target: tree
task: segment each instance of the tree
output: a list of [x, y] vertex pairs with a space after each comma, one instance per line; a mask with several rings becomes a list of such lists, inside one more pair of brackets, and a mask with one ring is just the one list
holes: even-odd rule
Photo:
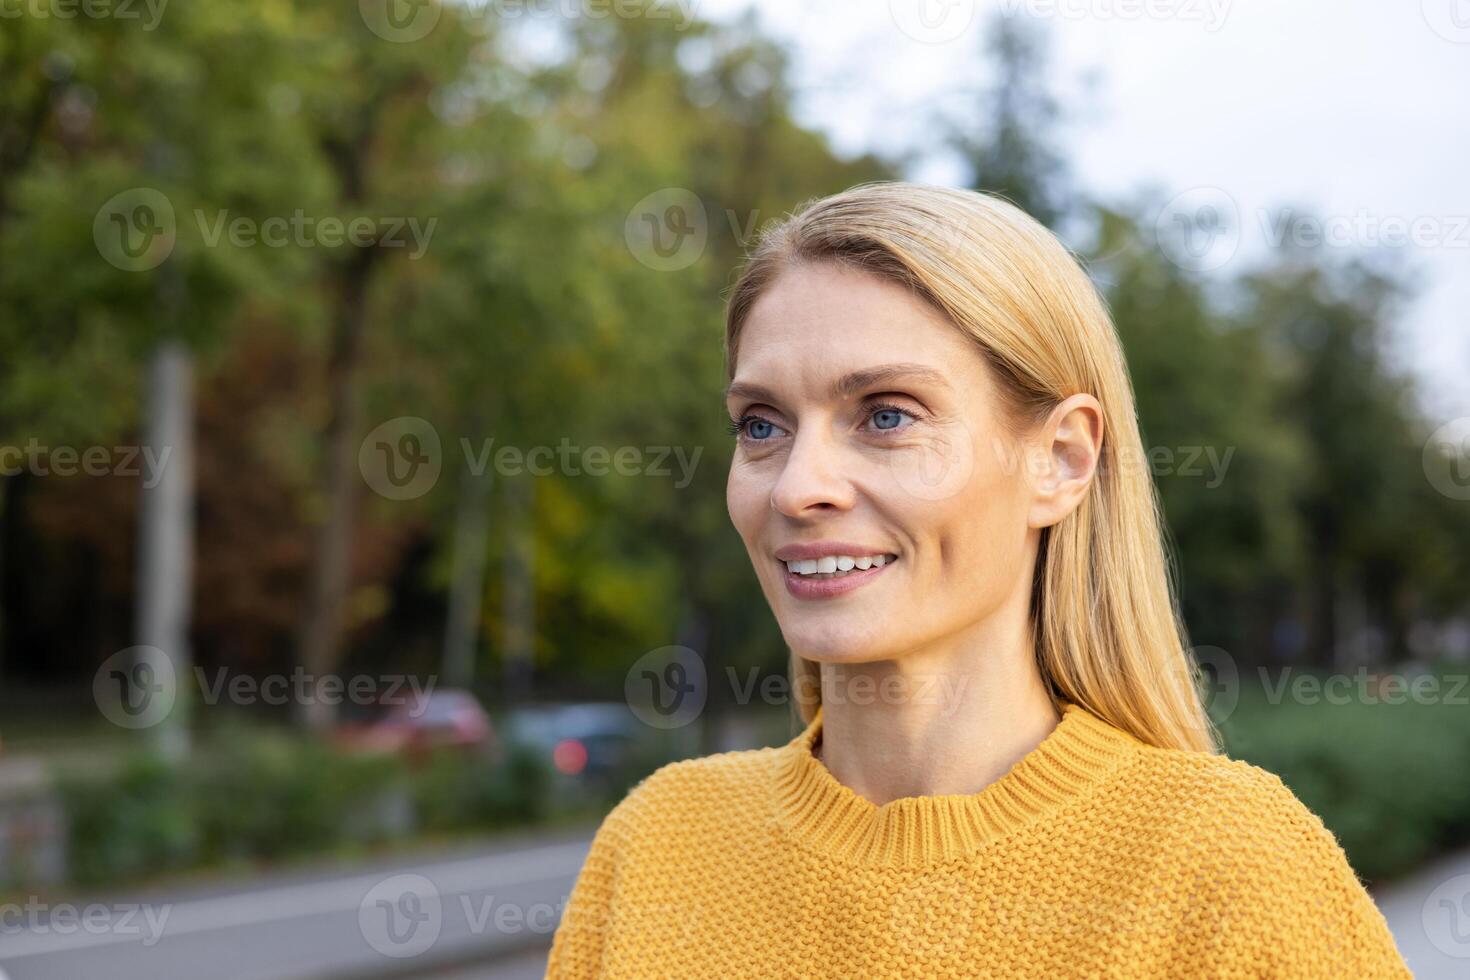
[[950, 144], [969, 168], [972, 188], [1001, 195], [1049, 227], [1055, 228], [1073, 205], [1066, 167], [1053, 139], [1063, 115], [1045, 80], [1049, 77], [1047, 39], [1043, 29], [1032, 22], [1000, 11], [991, 18], [982, 61], [992, 67], [996, 77], [980, 95], [980, 118], [974, 123], [951, 123]]
[[[2, 49], [5, 74], [23, 81], [13, 89], [25, 120], [8, 104], [0, 112], [5, 148], [0, 153], [0, 292], [18, 334], [6, 336], [8, 390], [22, 393], [0, 409], [5, 429], [36, 434], [38, 429], [96, 440], [131, 415], [130, 397], [105, 398], [120, 387], [116, 361], [95, 361], [98, 344], [121, 356], [126, 364], [150, 360], [149, 437], [168, 437], [171, 462], [156, 487], [144, 486], [136, 624], [140, 643], [161, 648], [183, 678], [188, 676], [187, 622], [192, 540], [189, 350], [223, 335], [222, 313], [235, 299], [233, 278], [246, 270], [221, 251], [211, 252], [176, 219], [193, 202], [234, 198], [259, 186], [258, 174], [231, 164], [240, 139], [260, 139], [257, 150], [278, 145], [266, 89], [245, 82], [266, 80], [283, 63], [279, 16], [242, 31], [243, 7], [223, 4], [174, 13], [148, 35], [123, 19], [80, 26], [25, 13]], [[180, 684], [180, 705], [155, 732], [171, 751], [182, 748], [187, 715], [187, 685]], [[106, 380], [90, 389], [71, 390], [78, 369]], [[78, 421], [58, 427], [69, 398], [85, 407]]]

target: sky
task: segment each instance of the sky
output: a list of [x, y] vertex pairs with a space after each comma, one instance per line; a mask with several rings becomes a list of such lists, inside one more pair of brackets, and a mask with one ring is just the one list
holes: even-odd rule
[[1066, 117], [1053, 136], [1079, 188], [1105, 201], [1125, 201], [1152, 187], [1169, 209], [1216, 208], [1231, 230], [1202, 253], [1178, 257], [1201, 271], [1230, 274], [1264, 254], [1278, 231], [1269, 216], [1284, 207], [1315, 215], [1324, 250], [1387, 249], [1417, 277], [1418, 292], [1395, 327], [1394, 352], [1401, 364], [1424, 379], [1426, 411], [1436, 423], [1470, 415], [1470, 0], [901, 0], [696, 0], [699, 16], [723, 21], [753, 9], [769, 35], [785, 41], [792, 54], [800, 121], [825, 131], [841, 152], [919, 153], [909, 179], [957, 184], [966, 174], [940, 145], [938, 119], [973, 107], [986, 65], [979, 55], [986, 20], [997, 11], [1042, 21], [1051, 39], [1050, 85]]

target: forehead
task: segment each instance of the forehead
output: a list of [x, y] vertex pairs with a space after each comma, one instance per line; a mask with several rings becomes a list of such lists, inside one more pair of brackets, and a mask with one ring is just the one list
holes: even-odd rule
[[980, 367], [980, 357], [970, 341], [937, 310], [899, 283], [830, 262], [802, 264], [784, 271], [754, 304], [739, 337], [736, 364], [736, 380], [778, 380], [788, 378], [806, 383], [882, 364], [902, 362], [928, 365], [955, 379], [967, 378]]

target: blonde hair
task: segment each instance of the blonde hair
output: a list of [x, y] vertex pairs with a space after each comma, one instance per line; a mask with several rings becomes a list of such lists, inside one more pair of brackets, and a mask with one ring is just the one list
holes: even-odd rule
[[[1081, 504], [1060, 522], [1043, 530], [1032, 592], [1031, 616], [1039, 670], [1055, 701], [1075, 703], [1146, 743], [1165, 748], [1218, 751], [1216, 735], [1200, 698], [1198, 667], [1186, 651], [1186, 632], [1176, 603], [1158, 499], [1147, 466], [1128, 465], [1144, 458], [1131, 383], [1118, 336], [1101, 296], [1073, 254], [1043, 225], [1004, 199], [973, 191], [899, 182], [872, 182], [808, 203], [762, 234], [727, 298], [725, 348], [727, 372], [733, 377], [740, 331], [758, 297], [792, 264], [832, 260], [905, 285], [974, 340], [996, 376], [1013, 423], [1038, 423], [1061, 400], [1080, 391], [1096, 396], [1104, 411], [1104, 442], [1093, 482]], [[792, 689], [817, 692], [796, 700], [801, 719], [810, 722], [820, 701], [819, 665], [792, 653]]]

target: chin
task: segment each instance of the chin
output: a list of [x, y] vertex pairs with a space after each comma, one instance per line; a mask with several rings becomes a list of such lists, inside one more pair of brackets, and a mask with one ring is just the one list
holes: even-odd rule
[[778, 619], [785, 642], [793, 653], [808, 660], [827, 663], [860, 663], [893, 658], [901, 646], [894, 637], [887, 636], [859, 615], [824, 615], [805, 612]]

